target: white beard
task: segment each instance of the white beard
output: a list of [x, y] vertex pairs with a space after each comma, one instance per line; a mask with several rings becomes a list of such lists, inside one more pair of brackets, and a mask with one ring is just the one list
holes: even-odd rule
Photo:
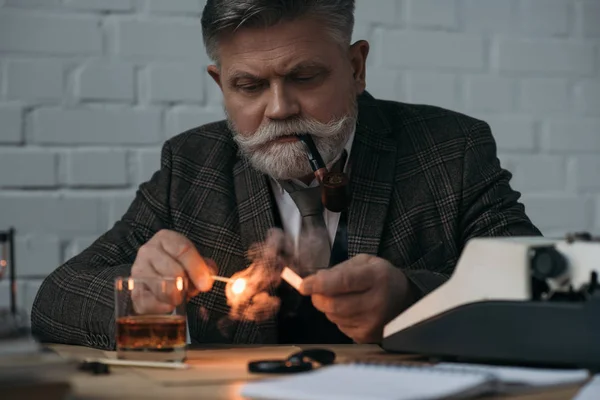
[[272, 143], [271, 141], [277, 138], [304, 133], [311, 134], [317, 148], [324, 162], [329, 165], [338, 158], [355, 128], [357, 117], [357, 105], [354, 100], [349, 114], [325, 124], [304, 118], [296, 118], [292, 120], [278, 121], [272, 121], [259, 127], [256, 132], [249, 134], [241, 134], [228, 116], [227, 120], [229, 127], [233, 134], [233, 138], [239, 147], [241, 152], [255, 169], [278, 180], [285, 180], [303, 177], [313, 173], [308, 160], [306, 150], [301, 142]]

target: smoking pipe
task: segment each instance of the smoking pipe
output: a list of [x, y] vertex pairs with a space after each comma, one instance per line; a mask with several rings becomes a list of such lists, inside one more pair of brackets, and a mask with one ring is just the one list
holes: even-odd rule
[[310, 134], [301, 134], [296, 136], [305, 147], [309, 163], [314, 173], [322, 188], [321, 195], [323, 205], [329, 210], [333, 212], [343, 212], [348, 206], [348, 178], [346, 173], [340, 172], [328, 171], [327, 167], [322, 158]]

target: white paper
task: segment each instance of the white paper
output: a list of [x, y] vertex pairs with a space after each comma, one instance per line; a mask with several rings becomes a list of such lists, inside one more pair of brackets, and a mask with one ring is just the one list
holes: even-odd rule
[[592, 380], [585, 385], [576, 395], [573, 400], [595, 400], [600, 399], [600, 374], [594, 376]]
[[468, 397], [488, 392], [493, 386], [494, 380], [488, 374], [435, 371], [429, 368], [409, 367], [391, 367], [375, 365], [346, 364], [338, 364], [287, 377], [250, 382], [243, 386], [241, 393], [243, 397], [279, 400], [391, 400], [440, 399], [455, 396], [463, 396]]
[[524, 367], [502, 366], [473, 364], [451, 363], [439, 363], [432, 368], [443, 368], [455, 370], [462, 370], [476, 372], [482, 372], [492, 374], [503, 383], [513, 385], [521, 385], [534, 387], [539, 386], [545, 386], [560, 385], [581, 382], [588, 378], [589, 372], [584, 369], [549, 369]]
[[281, 277], [293, 287], [298, 291], [303, 281], [303, 279], [292, 270], [290, 268], [286, 267], [285, 267], [281, 273]]

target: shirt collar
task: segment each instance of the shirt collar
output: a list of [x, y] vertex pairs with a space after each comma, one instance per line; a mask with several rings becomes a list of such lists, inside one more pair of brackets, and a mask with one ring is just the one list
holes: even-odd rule
[[[348, 164], [356, 130], [356, 126], [351, 133], [344, 147], [347, 154], [346, 160], [343, 169], [345, 171]], [[276, 179], [270, 177], [271, 182], [274, 183], [274, 187], [280, 194], [284, 194], [285, 190]], [[317, 181], [315, 178], [308, 186], [302, 182], [296, 179], [292, 179], [292, 183], [293, 182], [303, 187], [312, 187], [317, 186]], [[328, 169], [337, 162], [342, 155], [342, 151], [328, 166]]]

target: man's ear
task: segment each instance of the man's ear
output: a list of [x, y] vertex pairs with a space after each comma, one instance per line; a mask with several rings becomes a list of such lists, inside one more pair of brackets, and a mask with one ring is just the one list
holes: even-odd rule
[[210, 65], [206, 68], [208, 73], [221, 89], [222, 91], [223, 87], [222, 89], [221, 77], [219, 68], [215, 65]]
[[366, 63], [370, 48], [370, 46], [368, 42], [364, 40], [359, 40], [350, 46], [349, 51], [349, 56], [352, 68], [353, 68], [354, 80], [358, 94], [362, 93], [366, 87]]

